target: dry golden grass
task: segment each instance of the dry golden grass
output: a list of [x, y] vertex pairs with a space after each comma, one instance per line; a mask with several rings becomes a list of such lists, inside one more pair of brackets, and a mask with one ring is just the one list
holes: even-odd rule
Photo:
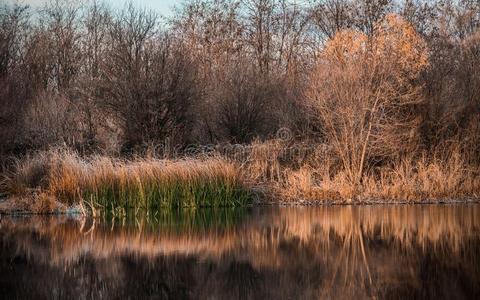
[[332, 154], [313, 151], [308, 155], [304, 155], [301, 164], [290, 156], [285, 163], [284, 153], [289, 153], [286, 146], [275, 140], [264, 144], [253, 145], [246, 164], [242, 168], [243, 175], [249, 180], [266, 188], [273, 200], [278, 200], [298, 202], [300, 200], [317, 201], [327, 203], [396, 202], [421, 202], [478, 199], [480, 195], [480, 170], [476, 167], [468, 164], [458, 149], [452, 149], [441, 156], [435, 155], [431, 158], [401, 159], [390, 165], [383, 166], [365, 173], [361, 184], [354, 184], [345, 170], [340, 167], [338, 162]]
[[241, 205], [248, 201], [249, 195], [238, 173], [238, 169], [233, 164], [217, 158], [202, 160], [183, 160], [171, 161], [152, 159], [138, 159], [127, 161], [99, 156], [83, 159], [71, 151], [58, 150], [56, 151], [42, 152], [18, 162], [14, 172], [6, 176], [4, 186], [8, 194], [15, 197], [31, 199], [29, 211], [48, 212], [53, 210], [51, 203], [56, 201], [68, 205], [82, 204], [88, 208], [125, 212], [129, 209], [158, 209], [162, 207], [196, 207], [207, 206], [212, 207]]
[[380, 180], [375, 180], [375, 178], [367, 178], [365, 185], [365, 193], [366, 197], [375, 198], [401, 199], [414, 201], [429, 200], [440, 200], [472, 198], [478, 198], [480, 195], [480, 179], [477, 172], [471, 169], [463, 160], [459, 154], [454, 152], [448, 159], [428, 161], [425, 159], [421, 159], [415, 162], [408, 160], [399, 162], [390, 169], [382, 170]]
[[203, 207], [240, 206], [248, 202], [253, 192], [262, 194], [267, 200], [287, 202], [314, 201], [318, 203], [412, 202], [423, 202], [477, 199], [480, 195], [480, 173], [477, 167], [470, 166], [457, 148], [429, 158], [404, 159], [366, 172], [361, 183], [354, 183], [334, 155], [322, 150], [322, 145], [312, 145], [299, 156], [297, 151], [279, 141], [270, 141], [263, 143], [256, 142], [249, 147], [241, 163], [237, 158], [229, 159], [218, 156], [214, 158], [177, 160], [137, 159], [130, 161], [99, 156], [83, 159], [71, 151], [59, 150], [39, 153], [17, 162], [15, 170], [7, 175], [2, 186], [12, 198], [0, 205], [0, 211], [24, 210], [47, 213], [63, 210], [65, 206], [81, 204], [85, 210], [99, 210], [125, 214], [128, 209], [142, 209], [157, 210], [163, 207]]

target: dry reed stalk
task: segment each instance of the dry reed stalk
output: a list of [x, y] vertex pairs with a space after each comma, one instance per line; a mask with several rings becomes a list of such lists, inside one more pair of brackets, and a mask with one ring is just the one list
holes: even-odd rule
[[81, 158], [73, 152], [61, 150], [57, 150], [38, 154], [17, 163], [16, 171], [9, 175], [4, 183], [8, 194], [20, 197], [32, 197], [32, 189], [68, 205], [73, 205], [85, 202], [94, 207], [114, 210], [118, 208], [126, 209], [135, 208], [155, 209], [165, 207], [231, 206], [245, 204], [248, 200], [249, 194], [239, 174], [238, 169], [233, 164], [220, 159], [214, 158], [203, 160], [195, 160], [191, 159], [174, 161], [169, 161], [153, 159], [137, 159], [133, 161], [128, 161], [97, 156], [86, 159]]
[[273, 200], [279, 200], [297, 202], [301, 200], [315, 201], [325, 203], [338, 202], [345, 203], [370, 201], [397, 202], [447, 201], [454, 199], [478, 198], [480, 194], [480, 179], [478, 167], [471, 167], [458, 148], [450, 148], [441, 155], [432, 155], [431, 160], [425, 157], [399, 159], [391, 165], [385, 165], [366, 173], [361, 183], [357, 185], [351, 179], [348, 173], [338, 163], [335, 157], [320, 158], [313, 155], [305, 159], [300, 167], [295, 168], [288, 164], [282, 164], [280, 153], [289, 152], [277, 142], [268, 142], [264, 144], [254, 144], [247, 162], [243, 167], [243, 174], [255, 183], [266, 186]]

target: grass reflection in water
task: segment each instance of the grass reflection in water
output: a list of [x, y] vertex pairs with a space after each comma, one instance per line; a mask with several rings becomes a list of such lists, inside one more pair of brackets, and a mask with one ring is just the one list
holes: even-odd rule
[[[50, 280], [46, 286], [34, 276], [28, 284], [33, 294], [46, 295], [48, 288], [60, 290], [65, 296], [78, 290], [60, 284], [67, 279], [87, 290], [92, 289], [96, 298], [158, 296], [202, 298], [209, 296], [216, 298], [351, 298], [398, 298], [407, 297], [468, 298], [479, 294], [480, 262], [477, 255], [480, 249], [480, 207], [475, 205], [455, 206], [387, 206], [353, 207], [285, 208], [174, 211], [154, 216], [92, 219], [45, 218], [1, 219], [2, 267], [11, 264], [12, 257], [24, 260], [22, 277], [19, 270], [2, 275], [2, 283], [13, 288], [25, 283], [25, 274], [33, 271], [48, 274]], [[84, 279], [92, 277], [103, 282], [101, 287], [94, 286]]]

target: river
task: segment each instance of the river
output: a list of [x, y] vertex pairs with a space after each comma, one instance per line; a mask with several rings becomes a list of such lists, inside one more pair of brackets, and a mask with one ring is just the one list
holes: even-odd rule
[[480, 299], [480, 205], [463, 204], [459, 205], [399, 205], [296, 207], [262, 207], [238, 209], [176, 211], [144, 216], [86, 218], [78, 216], [0, 216], [0, 297], [7, 299], [369, 299], [399, 299], [410, 298], [433, 299]]

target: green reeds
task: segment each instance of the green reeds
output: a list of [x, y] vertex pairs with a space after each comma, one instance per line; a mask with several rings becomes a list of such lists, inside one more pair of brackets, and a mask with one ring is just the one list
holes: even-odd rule
[[243, 207], [230, 207], [226, 208], [217, 208], [199, 209], [195, 208], [189, 209], [164, 209], [153, 212], [143, 211], [136, 213], [132, 211], [122, 214], [124, 212], [107, 211], [101, 215], [101, 220], [105, 226], [112, 228], [115, 226], [129, 228], [134, 225], [146, 232], [153, 232], [164, 231], [181, 233], [190, 232], [203, 232], [211, 230], [219, 231], [223, 230], [230, 229], [241, 223], [250, 213], [249, 208]]
[[[154, 211], [166, 208], [231, 207], [246, 205], [249, 201], [251, 194], [242, 182], [236, 167], [232, 164], [220, 159], [170, 161], [151, 159], [138, 159], [133, 161], [117, 160], [100, 156], [84, 159], [71, 152], [65, 151], [50, 151], [24, 160], [18, 164], [17, 170], [7, 181], [7, 187], [11, 186], [11, 193], [26, 193], [33, 189], [37, 189], [56, 198], [59, 202], [70, 205], [81, 204], [93, 211], [97, 210], [123, 213], [142, 210]], [[29, 173], [31, 168], [38, 175], [38, 168], [43, 168], [42, 177], [34, 182], [42, 182], [41, 186], [36, 187], [30, 186]]]
[[81, 197], [84, 201], [88, 201], [93, 207], [108, 210], [114, 210], [120, 208], [127, 210], [132, 209], [137, 210], [141, 209], [154, 210], [166, 208], [221, 207], [241, 206], [248, 202], [249, 194], [241, 185], [235, 177], [231, 177], [226, 174], [214, 174], [198, 173], [192, 176], [175, 175], [174, 171], [172, 175], [167, 177], [161, 176], [129, 176], [125, 178], [114, 176], [108, 180], [95, 180], [92, 184], [88, 183], [82, 189]]

